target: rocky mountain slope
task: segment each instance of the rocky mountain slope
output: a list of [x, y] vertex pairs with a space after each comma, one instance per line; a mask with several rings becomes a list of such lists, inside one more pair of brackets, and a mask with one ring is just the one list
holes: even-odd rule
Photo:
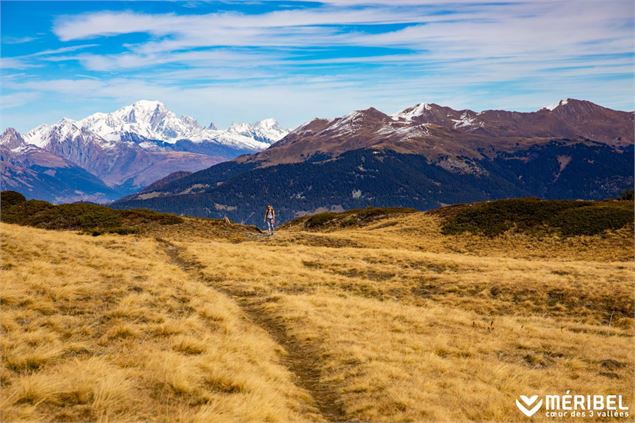
[[489, 110], [478, 113], [470, 110], [456, 110], [434, 104], [417, 104], [391, 116], [373, 108], [353, 112], [345, 116], [330, 120], [316, 119], [294, 130], [273, 149], [245, 159], [269, 165], [304, 161], [308, 157], [315, 154], [325, 154], [333, 156], [356, 149], [389, 149], [400, 153], [422, 155], [439, 162], [459, 158], [464, 162], [494, 155], [502, 151], [512, 152], [558, 139], [580, 140], [587, 139], [617, 147], [633, 144], [633, 113], [611, 110], [587, 101], [569, 99], [560, 101], [559, 105], [551, 110], [544, 108], [535, 112], [525, 113], [495, 110]]
[[117, 193], [96, 176], [63, 157], [33, 145], [27, 144], [19, 133], [12, 129], [7, 129], [0, 137], [0, 177], [2, 189], [9, 189], [21, 192], [31, 198], [37, 198], [55, 202], [84, 200], [91, 201], [107, 201], [116, 197]]
[[142, 197], [132, 197], [116, 203], [116, 208], [142, 207], [200, 216], [227, 217], [250, 223], [259, 223], [263, 206], [270, 201], [278, 208], [280, 219], [284, 221], [306, 213], [374, 206], [397, 206], [427, 209], [446, 204], [510, 197], [531, 196], [553, 199], [597, 199], [615, 195], [633, 184], [633, 114], [609, 109], [586, 101], [567, 99], [559, 102], [556, 107], [525, 113], [491, 110], [478, 113], [468, 110], [457, 110], [433, 104], [418, 104], [391, 116], [373, 108], [355, 112], [332, 120], [316, 119], [298, 128], [265, 151], [223, 163], [176, 180]]
[[[45, 151], [72, 165], [89, 173], [105, 187], [101, 193], [102, 200], [113, 200], [137, 191], [141, 188], [176, 171], [193, 172], [246, 153], [253, 153], [264, 149], [287, 133], [272, 119], [266, 119], [255, 124], [241, 124], [228, 130], [218, 130], [211, 123], [209, 127], [203, 127], [190, 117], [177, 115], [160, 102], [142, 100], [111, 113], [97, 113], [77, 121], [65, 118], [52, 125], [41, 125], [26, 133], [23, 138], [14, 130], [8, 131], [2, 140], [4, 165], [8, 170], [9, 164], [22, 160], [11, 146], [21, 142], [41, 151]], [[15, 170], [3, 173], [3, 184], [31, 196], [36, 192], [41, 198], [53, 201], [67, 201], [79, 198], [94, 199], [93, 193], [80, 190], [72, 196], [38, 185], [36, 180], [31, 181], [31, 189], [21, 188], [24, 182]], [[59, 183], [73, 185], [72, 181], [63, 180], [64, 174], [59, 174]], [[31, 174], [37, 173], [37, 168], [31, 168]]]

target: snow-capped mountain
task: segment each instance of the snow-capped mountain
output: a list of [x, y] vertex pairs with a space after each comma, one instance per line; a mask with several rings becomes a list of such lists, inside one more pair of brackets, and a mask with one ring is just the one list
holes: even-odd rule
[[470, 110], [455, 110], [448, 107], [440, 106], [436, 104], [420, 103], [395, 114], [391, 115], [393, 120], [406, 124], [434, 124], [455, 129], [462, 128], [466, 130], [473, 130], [484, 126], [486, 123], [479, 119], [479, 114]]
[[2, 190], [16, 190], [31, 198], [36, 198], [54, 202], [83, 201], [105, 201], [112, 200], [118, 197], [117, 193], [92, 173], [54, 153], [25, 142], [20, 133], [12, 128], [8, 128], [0, 137], [0, 185]]
[[76, 136], [86, 131], [96, 135], [95, 139], [103, 148], [114, 148], [118, 142], [132, 142], [146, 149], [154, 149], [176, 144], [184, 140], [199, 144], [210, 143], [238, 150], [255, 152], [266, 148], [272, 143], [285, 136], [289, 132], [280, 128], [274, 119], [266, 119], [255, 124], [236, 124], [226, 131], [217, 129], [213, 124], [203, 128], [194, 118], [186, 116], [178, 116], [159, 101], [141, 100], [110, 113], [96, 113], [77, 121], [65, 118], [53, 125], [41, 125], [25, 134], [27, 142], [42, 147], [50, 143], [50, 139], [60, 139]]
[[[110, 113], [95, 113], [81, 120], [63, 119], [53, 124], [43, 124], [29, 131], [22, 137], [9, 131], [0, 142], [5, 156], [16, 155], [20, 149], [36, 148], [54, 155], [94, 175], [119, 196], [126, 195], [170, 174], [179, 171], [193, 172], [246, 153], [254, 153], [268, 148], [271, 143], [286, 135], [288, 131], [281, 129], [273, 119], [266, 119], [255, 124], [236, 124], [229, 130], [219, 130], [212, 123], [207, 127], [201, 126], [193, 117], [179, 116], [159, 101], [141, 100]], [[49, 194], [48, 198], [61, 198]], [[109, 199], [114, 195], [110, 191]]]
[[499, 110], [488, 110], [477, 112], [467, 109], [458, 110], [431, 103], [420, 103], [390, 115], [373, 108], [354, 111], [346, 115], [332, 119], [315, 119], [291, 131], [285, 138], [268, 149], [243, 160], [265, 161], [269, 164], [292, 163], [301, 162], [317, 152], [324, 154], [337, 155], [359, 148], [380, 149], [389, 148], [400, 153], [417, 154], [458, 171], [474, 174], [480, 173], [471, 163], [492, 151], [511, 151], [541, 142], [548, 142], [554, 139], [576, 139], [585, 138], [615, 146], [632, 144], [633, 113], [612, 110], [585, 100], [566, 99], [559, 101], [554, 109], [544, 108], [534, 112], [522, 112]]
[[287, 135], [289, 131], [281, 128], [276, 120], [272, 118], [268, 118], [252, 124], [244, 123], [237, 123], [233, 124], [228, 128], [228, 132], [252, 138], [258, 141], [269, 144], [275, 143]]
[[[288, 132], [277, 127], [275, 120], [269, 119], [262, 121], [255, 125], [253, 133], [248, 131], [244, 132], [231, 130], [225, 131], [217, 129], [212, 122], [208, 127], [203, 127], [194, 119], [188, 116], [178, 116], [159, 101], [140, 100], [131, 105], [122, 108], [111, 113], [97, 113], [77, 122], [78, 126], [96, 133], [106, 140], [117, 141], [136, 139], [142, 139], [152, 141], [159, 141], [170, 144], [174, 144], [180, 140], [187, 140], [197, 143], [211, 142], [239, 149], [258, 151], [268, 147], [270, 140], [276, 141]], [[260, 134], [264, 134], [274, 138], [268, 138]], [[250, 127], [250, 124], [239, 124]], [[269, 121], [273, 122], [266, 126]]]
[[413, 119], [422, 115], [427, 111], [432, 110], [432, 105], [425, 103], [420, 103], [414, 106], [409, 107], [402, 111], [392, 115], [395, 120], [403, 120], [410, 123]]
[[72, 142], [87, 145], [93, 143], [103, 148], [114, 148], [117, 144], [115, 141], [106, 139], [87, 128], [82, 127], [78, 122], [67, 118], [63, 118], [58, 122], [52, 125], [46, 124], [42, 124], [26, 133], [25, 138], [26, 142], [41, 148], [46, 148], [57, 143], [67, 143]]
[[559, 107], [560, 106], [566, 106], [568, 103], [570, 99], [562, 99], [557, 102], [557, 103], [546, 106], [543, 108], [552, 111]]
[[28, 146], [21, 134], [13, 128], [7, 128], [0, 136], [0, 147], [15, 152], [22, 150]]

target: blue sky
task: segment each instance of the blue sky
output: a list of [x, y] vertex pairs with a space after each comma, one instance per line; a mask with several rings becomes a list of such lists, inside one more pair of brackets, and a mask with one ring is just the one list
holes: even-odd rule
[[567, 97], [587, 99], [612, 108], [634, 111], [634, 6], [631, 0], [524, 0], [456, 1], [408, 0], [244, 1], [32, 2], [0, 1], [1, 23], [1, 124], [25, 131], [43, 122], [54, 122], [63, 117], [78, 119], [97, 111], [111, 111], [140, 99], [159, 99], [177, 113], [193, 116], [206, 126], [211, 121], [221, 128], [238, 121], [254, 121], [267, 117], [275, 117], [289, 129], [315, 117], [332, 117], [372, 106], [391, 113], [420, 102], [433, 102], [457, 108], [535, 110]]

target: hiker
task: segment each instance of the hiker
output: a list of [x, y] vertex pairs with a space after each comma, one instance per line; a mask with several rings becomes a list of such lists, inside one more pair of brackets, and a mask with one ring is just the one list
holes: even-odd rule
[[271, 204], [268, 204], [265, 212], [264, 219], [265, 223], [267, 224], [267, 228], [270, 235], [273, 235], [275, 223], [276, 215], [275, 211]]

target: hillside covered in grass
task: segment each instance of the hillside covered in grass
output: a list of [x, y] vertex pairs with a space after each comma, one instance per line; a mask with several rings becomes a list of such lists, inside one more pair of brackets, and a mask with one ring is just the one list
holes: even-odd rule
[[360, 209], [354, 209], [342, 212], [323, 212], [301, 217], [285, 224], [286, 227], [293, 227], [299, 225], [308, 230], [318, 230], [333, 229], [349, 227], [357, 227], [366, 225], [378, 220], [393, 216], [397, 216], [416, 212], [416, 209], [408, 208], [390, 208], [371, 207]]
[[[404, 209], [363, 209], [301, 217], [283, 226], [270, 238], [254, 227], [140, 211], [116, 211], [88, 204], [56, 206], [3, 193], [0, 229], [3, 256], [0, 325], [4, 334], [0, 341], [0, 416], [9, 421], [186, 421], [191, 422], [394, 421], [516, 421], [520, 418], [512, 400], [531, 387], [536, 394], [559, 392], [575, 386], [582, 392], [603, 392], [607, 385], [631, 402], [635, 358], [632, 351], [634, 314], [632, 218], [624, 218], [633, 201], [559, 202], [522, 199], [448, 207], [427, 213]], [[108, 233], [96, 238], [50, 228], [86, 231], [141, 227], [134, 237]], [[6, 223], [6, 215], [22, 225], [40, 226], [35, 228]]]
[[[632, 197], [628, 199], [597, 201], [547, 200], [532, 198], [505, 199], [479, 203], [448, 206], [425, 213], [439, 218], [442, 234], [447, 235], [475, 234], [490, 237], [499, 236], [507, 232], [540, 236], [556, 235], [566, 237], [590, 235], [597, 235], [627, 227], [632, 227], [634, 219], [634, 204]], [[366, 208], [339, 212], [324, 212], [297, 218], [285, 224], [285, 228], [299, 228], [311, 231], [330, 231], [367, 226], [375, 222], [397, 217], [403, 217], [418, 211], [410, 208]]]
[[634, 213], [634, 200], [581, 201], [561, 200], [543, 200], [531, 198], [501, 200], [442, 208], [436, 211], [444, 220], [442, 229], [444, 234], [458, 234], [468, 232], [490, 236], [496, 236], [510, 230], [518, 232], [535, 234], [556, 233], [564, 236], [595, 235], [633, 225]]
[[[435, 213], [360, 210], [322, 217], [305, 227], [308, 216], [268, 237], [249, 227], [186, 218], [179, 224], [155, 226], [132, 237], [108, 234], [98, 237], [0, 223], [2, 254], [0, 302], [0, 414], [5, 421], [185, 421], [189, 422], [416, 421], [520, 421], [514, 400], [530, 387], [535, 394], [563, 392], [575, 385], [577, 392], [620, 392], [631, 404], [635, 358], [632, 351], [634, 286], [632, 229], [627, 226], [595, 235], [534, 234], [509, 230], [492, 237], [473, 232], [442, 233], [448, 217]], [[545, 416], [535, 415], [534, 421], [546, 421]]]
[[0, 196], [1, 211], [0, 218], [2, 222], [10, 223], [47, 229], [57, 229], [76, 230], [91, 233], [95, 235], [108, 232], [121, 234], [136, 233], [143, 227], [151, 224], [170, 225], [182, 223], [183, 219], [174, 215], [144, 210], [116, 210], [103, 206], [90, 203], [76, 203], [56, 205], [40, 200], [26, 200], [24, 196], [14, 191], [1, 191]]

